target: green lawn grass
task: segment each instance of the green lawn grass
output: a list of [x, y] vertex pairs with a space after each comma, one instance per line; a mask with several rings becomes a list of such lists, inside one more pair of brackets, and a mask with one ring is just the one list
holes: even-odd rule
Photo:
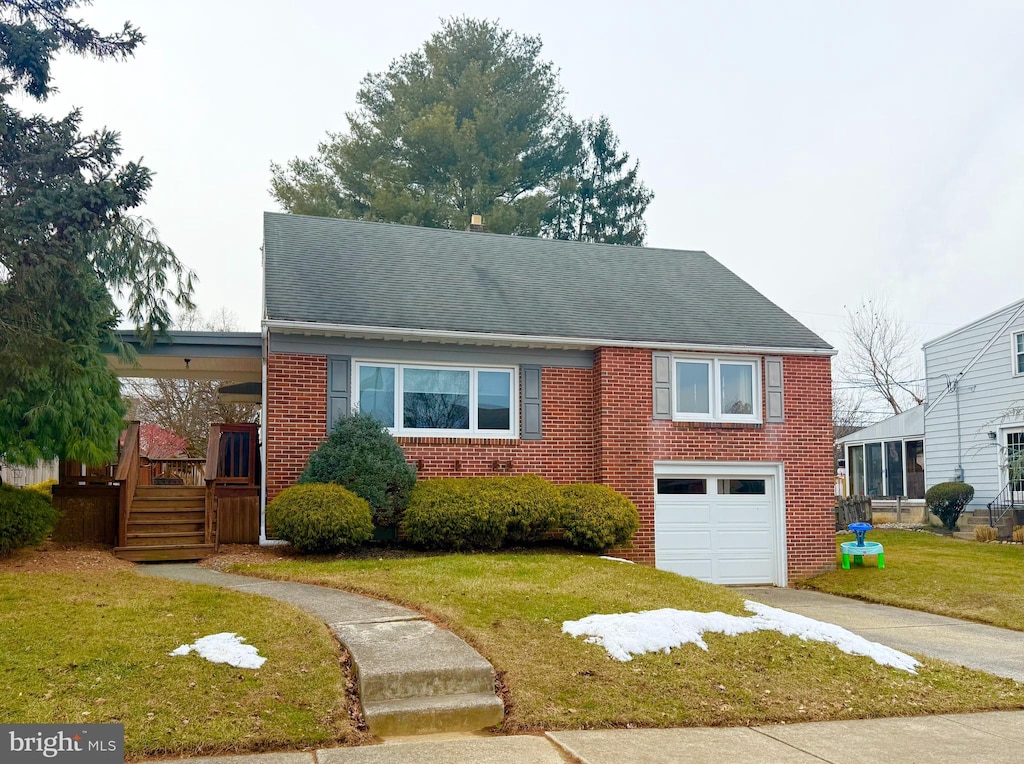
[[[152, 578], [130, 572], [70, 574], [49, 573], [0, 573], [0, 723], [124, 723], [127, 755], [204, 754], [355, 742], [362, 738], [350, 721], [339, 649], [324, 624], [289, 606], [248, 595]], [[237, 632], [268, 659], [258, 671], [207, 662], [197, 656], [169, 657], [170, 650], [203, 636], [224, 631]]]
[[741, 597], [730, 590], [637, 565], [630, 565], [573, 553], [534, 553], [526, 554], [464, 554], [327, 561], [291, 561], [233, 566], [237, 572], [332, 586], [400, 602], [428, 614], [471, 643], [494, 664], [507, 690], [505, 731], [623, 726], [739, 725], [769, 722], [854, 718], [1024, 707], [1024, 685], [930, 660], [915, 675], [878, 665], [866, 658], [849, 656], [830, 646], [768, 632], [731, 637], [707, 634], [708, 652], [690, 644], [665, 653], [639, 655], [629, 662], [614, 661], [603, 648], [561, 633], [562, 622], [596, 613], [616, 613], [666, 607], [745, 614]]
[[[1024, 546], [972, 542], [929, 533], [902, 531], [876, 530], [869, 533], [869, 539], [883, 543], [885, 554], [885, 570], [876, 570], [873, 557], [866, 558], [864, 567], [852, 565], [850, 570], [838, 570], [804, 581], [800, 585], [824, 592], [981, 622], [1012, 629], [1024, 631]], [[851, 535], [840, 537], [839, 542], [853, 540]]]

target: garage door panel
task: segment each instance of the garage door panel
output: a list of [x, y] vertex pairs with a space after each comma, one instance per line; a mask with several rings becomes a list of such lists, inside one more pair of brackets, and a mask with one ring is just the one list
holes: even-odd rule
[[695, 578], [699, 580], [710, 581], [713, 576], [713, 566], [711, 557], [679, 557], [674, 555], [666, 557], [663, 564], [660, 560], [657, 568], [680, 575]]
[[720, 554], [716, 559], [716, 583], [729, 584], [764, 584], [773, 582], [774, 570], [773, 559], [769, 556], [754, 558], [745, 556], [739, 557], [730, 557]]
[[752, 559], [759, 553], [764, 553], [771, 548], [772, 535], [770, 531], [766, 530], [738, 529], [734, 530], [720, 530], [714, 534], [716, 549], [722, 551], [731, 551], [736, 552], [743, 551], [750, 555]]

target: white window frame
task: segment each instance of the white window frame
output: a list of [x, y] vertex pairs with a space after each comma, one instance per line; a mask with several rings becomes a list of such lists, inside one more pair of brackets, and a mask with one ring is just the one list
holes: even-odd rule
[[1024, 337], [1024, 331], [1014, 331], [1010, 333], [1011, 345], [1011, 367], [1013, 376], [1024, 376], [1024, 371], [1020, 371], [1020, 358], [1024, 357], [1024, 352], [1018, 350], [1018, 338]]
[[[361, 360], [352, 363], [353, 410], [358, 410], [361, 393], [359, 384], [361, 367], [380, 367], [395, 369], [394, 426], [387, 428], [391, 435], [413, 437], [472, 437], [519, 438], [518, 401], [519, 373], [518, 367], [478, 365], [451, 365], [428, 363]], [[404, 369], [419, 369], [433, 371], [464, 371], [470, 373], [470, 388], [469, 397], [470, 429], [404, 428]], [[510, 430], [479, 429], [478, 424], [478, 376], [479, 372], [507, 372], [510, 376]]]
[[[705, 422], [730, 422], [759, 424], [763, 423], [761, 377], [761, 358], [741, 356], [709, 356], [673, 354], [671, 366], [671, 393], [672, 417], [674, 421]], [[709, 414], [678, 412], [677, 407], [677, 366], [678, 362], [691, 362], [709, 364]], [[721, 364], [748, 365], [752, 368], [753, 404], [751, 414], [730, 414], [721, 412]]]

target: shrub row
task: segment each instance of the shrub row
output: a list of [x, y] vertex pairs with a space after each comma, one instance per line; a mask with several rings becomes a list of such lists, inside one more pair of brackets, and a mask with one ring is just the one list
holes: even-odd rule
[[0, 557], [7, 557], [13, 550], [41, 543], [52, 529], [58, 518], [59, 514], [48, 497], [39, 491], [0, 485]]
[[538, 542], [557, 525], [564, 528], [566, 540], [575, 547], [590, 550], [601, 550], [626, 543], [639, 525], [637, 509], [628, 499], [603, 485], [575, 485], [558, 488], [536, 475], [493, 478], [448, 478], [420, 481], [413, 490], [402, 526], [410, 542], [417, 546], [433, 549], [495, 549], [508, 544], [525, 544]]

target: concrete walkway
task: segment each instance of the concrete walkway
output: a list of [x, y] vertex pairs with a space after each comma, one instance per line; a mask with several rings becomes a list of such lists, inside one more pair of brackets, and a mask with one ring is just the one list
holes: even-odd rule
[[852, 599], [808, 590], [765, 587], [740, 587], [735, 590], [749, 599], [823, 621], [836, 624], [868, 639], [905, 652], [935, 658], [1024, 682], [1024, 633], [923, 612], [863, 602]]
[[145, 574], [186, 582], [206, 584], [267, 597], [297, 606], [325, 622], [352, 656], [366, 723], [371, 732], [381, 737], [429, 733], [479, 730], [501, 724], [504, 709], [501, 700], [495, 695], [494, 672], [491, 664], [455, 635], [436, 626], [417, 612], [393, 604], [325, 587], [289, 582], [280, 582], [223, 573], [191, 564], [142, 565], [138, 569]]
[[747, 728], [710, 728], [614, 730], [555, 732], [542, 736], [466, 736], [410, 741], [396, 740], [379, 745], [297, 752], [180, 760], [192, 764], [411, 764], [420, 762], [490, 764], [564, 764], [571, 761], [586, 764], [665, 764], [676, 762], [745, 764], [768, 762], [788, 764], [884, 762], [888, 764], [923, 764], [931, 762], [1024, 762], [1024, 711], [941, 716], [776, 725]]

